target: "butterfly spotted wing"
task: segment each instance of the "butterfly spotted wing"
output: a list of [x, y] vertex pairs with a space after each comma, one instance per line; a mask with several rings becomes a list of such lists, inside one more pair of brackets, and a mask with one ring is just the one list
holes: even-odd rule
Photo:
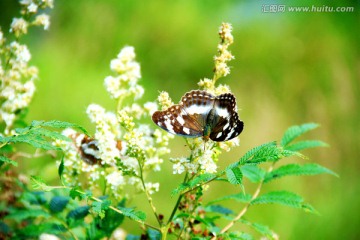
[[229, 93], [223, 94], [216, 97], [204, 91], [195, 90], [185, 94], [178, 105], [174, 105], [163, 111], [158, 111], [153, 114], [152, 119], [157, 125], [170, 133], [187, 137], [202, 137], [206, 140], [209, 138], [215, 141], [227, 141], [239, 135], [243, 128], [243, 122], [239, 120], [236, 110], [236, 101], [234, 96]]

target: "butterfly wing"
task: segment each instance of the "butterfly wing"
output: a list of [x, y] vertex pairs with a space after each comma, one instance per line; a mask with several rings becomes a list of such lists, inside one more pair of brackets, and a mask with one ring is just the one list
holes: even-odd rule
[[212, 124], [212, 130], [210, 134], [210, 139], [214, 141], [227, 141], [238, 136], [242, 132], [244, 124], [239, 118], [237, 112], [236, 105], [236, 101], [235, 96], [229, 93], [228, 93], [217, 96], [215, 102], [214, 107], [216, 112], [214, 121]]
[[204, 127], [206, 123], [207, 114], [212, 108], [215, 97], [209, 94], [204, 91], [192, 91], [185, 94], [180, 101], [179, 105], [174, 105], [164, 111], [158, 111], [153, 114], [152, 119], [156, 124], [162, 128], [170, 133], [184, 136], [189, 137], [196, 137], [203, 136]]

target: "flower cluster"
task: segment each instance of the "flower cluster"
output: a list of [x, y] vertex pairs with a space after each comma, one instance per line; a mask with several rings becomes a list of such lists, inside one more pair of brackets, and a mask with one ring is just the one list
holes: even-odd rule
[[104, 84], [111, 97], [118, 101], [117, 112], [107, 111], [98, 104], [90, 104], [87, 109], [87, 113], [91, 121], [96, 127], [93, 139], [89, 140], [86, 136], [64, 131], [66, 136], [77, 139], [72, 142], [58, 141], [54, 144], [66, 150], [64, 158], [65, 165], [64, 176], [70, 185], [79, 185], [82, 180], [77, 177], [83, 173], [88, 175], [87, 183], [92, 190], [98, 188], [99, 178], [106, 183], [107, 194], [114, 197], [118, 200], [127, 195], [124, 190], [125, 186], [134, 186], [136, 191], [141, 192], [145, 191], [149, 194], [159, 191], [159, 183], [145, 182], [145, 176], [147, 172], [160, 170], [163, 161], [162, 156], [169, 153], [168, 143], [172, 136], [158, 129], [153, 129], [147, 124], [141, 122], [144, 117], [148, 118], [159, 108], [155, 102], [147, 102], [142, 105], [135, 102], [125, 105], [123, 100], [127, 97], [132, 97], [136, 100], [143, 96], [144, 88], [137, 83], [140, 77], [140, 66], [135, 60], [134, 47], [126, 47], [121, 50], [116, 59], [111, 61], [110, 67], [114, 74], [105, 78]]
[[50, 26], [49, 16], [45, 14], [38, 14], [38, 10], [53, 7], [53, 0], [21, 0], [20, 3], [22, 7], [21, 13], [21, 17], [13, 19], [10, 28], [10, 33], [14, 35], [16, 40], [9, 43], [8, 44], [3, 33], [0, 28], [0, 77], [1, 81], [0, 90], [0, 121], [5, 123], [5, 129], [4, 133], [7, 135], [10, 134], [14, 123], [21, 114], [22, 110], [26, 109], [32, 100], [35, 90], [34, 80], [38, 79], [38, 69], [33, 66], [29, 66], [31, 55], [26, 45], [20, 43], [19, 41], [20, 37], [27, 34], [29, 26], [43, 26], [46, 31]]
[[220, 41], [217, 48], [218, 52], [214, 58], [215, 64], [214, 71], [214, 75], [213, 79], [209, 79], [205, 78], [205, 79], [199, 81], [198, 85], [206, 90], [211, 93], [218, 95], [223, 93], [230, 92], [229, 86], [221, 84], [217, 87], [215, 85], [216, 81], [220, 78], [226, 76], [230, 73], [230, 69], [227, 62], [235, 58], [227, 48], [233, 43], [233, 37], [231, 32], [233, 27], [228, 23], [222, 23], [219, 31]]
[[107, 76], [104, 82], [106, 89], [109, 93], [111, 97], [115, 99], [124, 98], [133, 93], [135, 99], [140, 99], [145, 91], [142, 86], [138, 85], [138, 81], [141, 77], [140, 69], [140, 65], [135, 60], [135, 53], [133, 47], [127, 46], [121, 50], [116, 59], [111, 60], [110, 68], [117, 76]]

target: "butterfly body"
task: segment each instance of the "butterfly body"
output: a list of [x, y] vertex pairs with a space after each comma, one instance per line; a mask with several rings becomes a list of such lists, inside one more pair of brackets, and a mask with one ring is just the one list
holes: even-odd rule
[[202, 137], [206, 142], [209, 138], [214, 141], [227, 141], [239, 135], [243, 128], [243, 122], [240, 120], [236, 111], [236, 101], [234, 96], [230, 93], [222, 94], [218, 96], [214, 96], [204, 91], [197, 90], [186, 93], [182, 98], [181, 101], [178, 105], [174, 105], [163, 111], [158, 111], [153, 114], [152, 119], [157, 125], [170, 133], [187, 137]]

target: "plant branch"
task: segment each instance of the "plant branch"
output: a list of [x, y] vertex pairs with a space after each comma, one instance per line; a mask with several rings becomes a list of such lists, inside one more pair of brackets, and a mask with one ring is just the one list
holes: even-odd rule
[[[257, 198], [260, 193], [264, 180], [262, 180], [259, 184], [254, 193], [251, 199], [244, 207], [234, 219], [220, 231], [220, 233], [224, 233], [230, 229], [242, 216], [244, 216], [248, 209], [251, 205], [251, 202], [256, 198]], [[269, 167], [268, 172], [272, 171], [275, 163], [274, 163]], [[215, 236], [211, 238], [211, 240], [215, 240], [216, 238], [216, 236]]]

